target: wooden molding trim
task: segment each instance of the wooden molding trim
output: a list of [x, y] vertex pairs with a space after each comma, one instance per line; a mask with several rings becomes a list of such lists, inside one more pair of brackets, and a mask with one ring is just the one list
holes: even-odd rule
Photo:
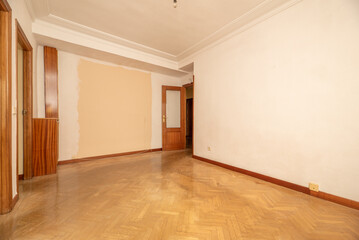
[[247, 170], [226, 164], [205, 158], [199, 156], [193, 155], [192, 158], [228, 169], [234, 171], [253, 177], [284, 187], [300, 192], [319, 198], [333, 202], [342, 205], [359, 210], [359, 202], [341, 197], [323, 192], [316, 192], [309, 190], [309, 188], [289, 182], [268, 176]]
[[95, 156], [82, 158], [67, 160], [60, 161], [59, 160], [58, 165], [62, 165], [76, 163], [94, 160], [99, 160], [97, 159], [116, 157], [130, 155], [145, 153], [153, 152], [162, 151], [162, 148], [155, 148], [157, 149], [152, 149], [135, 151], [120, 153], [104, 155]]
[[23, 49], [27, 51], [31, 51], [33, 49], [31, 45], [26, 36], [26, 35], [23, 30], [17, 19], [15, 19], [15, 22], [17, 34], [17, 42], [21, 45]]
[[320, 192], [311, 191], [310, 189], [310, 195], [315, 197], [319, 198], [336, 203], [342, 205], [359, 210], [359, 202], [345, 198], [327, 193], [319, 191]]
[[193, 87], [193, 82], [185, 84], [181, 87], [187, 88], [190, 87]]
[[12, 106], [11, 102], [12, 96], [12, 50], [12, 14], [10, 6], [6, 0], [0, 0], [0, 66], [1, 64], [0, 73], [0, 214], [4, 214], [10, 212], [12, 208], [12, 166], [12, 156], [11, 158], [12, 149], [11, 145], [12, 141], [11, 131], [12, 127]]
[[7, 1], [8, 0], [0, 0], [0, 11], [10, 12], [12, 11], [10, 6]]
[[18, 192], [12, 200], [11, 209], [12, 210], [14, 208], [19, 199], [19, 195]]
[[[23, 157], [24, 179], [28, 179], [32, 178], [32, 128], [33, 96], [32, 82], [33, 72], [33, 49], [30, 43], [17, 19], [15, 19], [16, 35], [16, 42], [22, 47], [23, 53], [23, 109], [26, 110], [26, 114], [23, 117], [23, 125], [24, 129], [23, 134]], [[18, 132], [18, 113], [16, 116], [16, 132]], [[16, 167], [18, 170], [18, 151], [17, 156]], [[18, 133], [17, 135], [16, 148], [18, 148]], [[16, 102], [18, 99], [18, 91], [16, 91]], [[16, 82], [16, 90], [18, 87], [18, 79]], [[16, 69], [18, 68], [17, 63], [18, 62], [16, 59]], [[16, 58], [17, 60], [17, 53]]]
[[19, 174], [18, 176], [18, 180], [24, 180], [24, 174]]

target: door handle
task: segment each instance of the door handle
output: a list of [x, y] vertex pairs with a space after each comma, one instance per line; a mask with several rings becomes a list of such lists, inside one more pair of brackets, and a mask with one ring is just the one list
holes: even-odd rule
[[26, 115], [28, 111], [25, 109], [22, 111], [23, 116], [24, 115]]
[[167, 122], [166, 121], [166, 117], [167, 116], [163, 115], [163, 123]]

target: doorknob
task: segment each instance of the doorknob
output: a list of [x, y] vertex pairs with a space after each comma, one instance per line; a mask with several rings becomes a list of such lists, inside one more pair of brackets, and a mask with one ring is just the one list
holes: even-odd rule
[[27, 114], [27, 110], [25, 108], [22, 112], [23, 115], [26, 115]]

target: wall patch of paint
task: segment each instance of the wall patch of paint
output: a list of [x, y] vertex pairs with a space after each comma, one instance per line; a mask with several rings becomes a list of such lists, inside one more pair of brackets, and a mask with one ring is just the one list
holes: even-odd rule
[[80, 132], [78, 153], [73, 157], [78, 158], [141, 150], [151, 148], [151, 121], [152, 97], [151, 74], [135, 70], [131, 70], [118, 66], [111, 66], [89, 61], [84, 59], [80, 59], [78, 66], [79, 89], [78, 112], [79, 132]]

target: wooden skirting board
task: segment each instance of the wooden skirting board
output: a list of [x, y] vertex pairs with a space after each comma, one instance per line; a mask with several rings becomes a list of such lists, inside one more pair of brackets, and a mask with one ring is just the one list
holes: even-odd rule
[[19, 195], [18, 192], [12, 200], [11, 207], [12, 210], [14, 208], [16, 204], [19, 199]]
[[154, 149], [151, 149], [135, 151], [120, 153], [104, 155], [88, 157], [75, 159], [59, 161], [58, 164], [58, 165], [62, 165], [67, 164], [76, 163], [93, 160], [99, 160], [97, 159], [116, 157], [130, 155], [136, 154], [153, 152], [162, 151], [162, 148], [158, 148]]
[[264, 175], [233, 166], [222, 163], [195, 155], [191, 156], [195, 159], [209, 163], [234, 171], [253, 177], [272, 183], [281, 186], [297, 191], [313, 196], [319, 198], [326, 200], [342, 205], [359, 210], [359, 202], [334, 195], [327, 193], [321, 191], [317, 192], [309, 190], [309, 188], [299, 185], [282, 180]]

